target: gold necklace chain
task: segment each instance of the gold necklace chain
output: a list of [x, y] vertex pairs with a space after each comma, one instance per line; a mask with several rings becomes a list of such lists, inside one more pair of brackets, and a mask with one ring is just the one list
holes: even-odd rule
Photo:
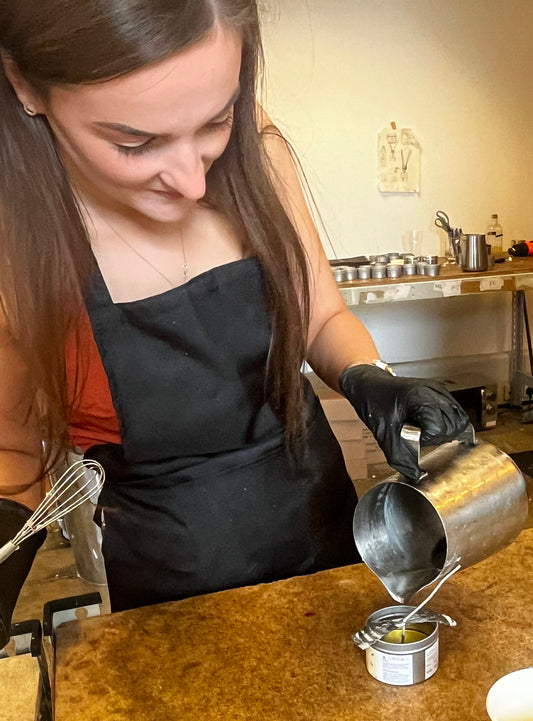
[[[178, 284], [173, 281], [158, 268], [136, 248], [121, 235], [104, 217], [100, 216], [101, 219], [105, 224], [121, 242], [150, 267], [162, 278], [168, 283], [171, 288], [175, 288]], [[180, 236], [183, 259], [182, 267], [183, 271], [183, 282], [186, 283], [189, 279], [189, 267], [186, 256], [183, 235], [180, 231]]]

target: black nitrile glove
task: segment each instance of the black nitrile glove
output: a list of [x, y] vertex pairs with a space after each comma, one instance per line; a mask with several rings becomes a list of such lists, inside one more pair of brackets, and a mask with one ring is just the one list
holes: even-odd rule
[[[21, 543], [20, 548], [0, 564], [0, 650], [9, 642], [10, 635], [11, 617], [21, 588], [29, 572], [37, 551], [46, 538], [46, 530], [43, 530]], [[13, 538], [33, 513], [28, 508], [14, 501], [0, 498], [0, 547]]]
[[352, 405], [360, 418], [372, 432], [392, 468], [416, 482], [426, 474], [419, 467], [415, 452], [401, 437], [400, 433], [403, 425], [407, 424], [421, 428], [421, 445], [438, 445], [457, 438], [469, 423], [469, 417], [442, 384], [431, 380], [397, 377], [374, 365], [366, 364], [347, 368], [340, 377], [339, 384], [342, 392]]

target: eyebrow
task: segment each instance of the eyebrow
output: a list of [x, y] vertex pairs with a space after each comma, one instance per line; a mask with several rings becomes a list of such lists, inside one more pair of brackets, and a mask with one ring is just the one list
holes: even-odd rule
[[[125, 124], [108, 122], [104, 121], [97, 121], [92, 124], [101, 128], [117, 131], [128, 135], [145, 138], [151, 138], [159, 134], [152, 132], [135, 128]], [[223, 108], [210, 119], [207, 123], [208, 124], [228, 111], [236, 102], [240, 94], [240, 84], [229, 100]]]

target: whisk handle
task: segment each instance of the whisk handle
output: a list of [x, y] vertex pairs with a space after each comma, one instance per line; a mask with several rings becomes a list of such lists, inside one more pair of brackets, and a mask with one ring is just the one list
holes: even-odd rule
[[1, 563], [14, 553], [19, 547], [10, 540], [6, 543], [0, 548], [0, 563]]

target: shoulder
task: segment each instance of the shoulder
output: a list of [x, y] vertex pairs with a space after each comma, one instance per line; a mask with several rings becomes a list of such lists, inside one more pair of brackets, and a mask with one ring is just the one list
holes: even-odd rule
[[274, 123], [264, 108], [260, 103], [256, 103], [256, 122], [257, 128], [261, 134], [271, 132], [283, 137], [280, 131]]
[[279, 127], [273, 122], [262, 106], [257, 105], [256, 112], [256, 124], [269, 160], [276, 166], [281, 165], [286, 165], [295, 168], [297, 163], [295, 153], [289, 141], [283, 134]]
[[321, 244], [310, 208], [316, 209], [304, 172], [292, 145], [262, 107], [257, 105], [257, 122], [259, 131], [262, 137], [270, 178], [275, 190], [300, 238], [303, 245], [306, 250], [311, 266], [316, 265]]
[[271, 179], [281, 199], [294, 222], [294, 210], [299, 217], [304, 209], [308, 210], [303, 190], [306, 185], [304, 174], [292, 145], [266, 112], [262, 106], [258, 104], [256, 110], [257, 127], [261, 136]]

